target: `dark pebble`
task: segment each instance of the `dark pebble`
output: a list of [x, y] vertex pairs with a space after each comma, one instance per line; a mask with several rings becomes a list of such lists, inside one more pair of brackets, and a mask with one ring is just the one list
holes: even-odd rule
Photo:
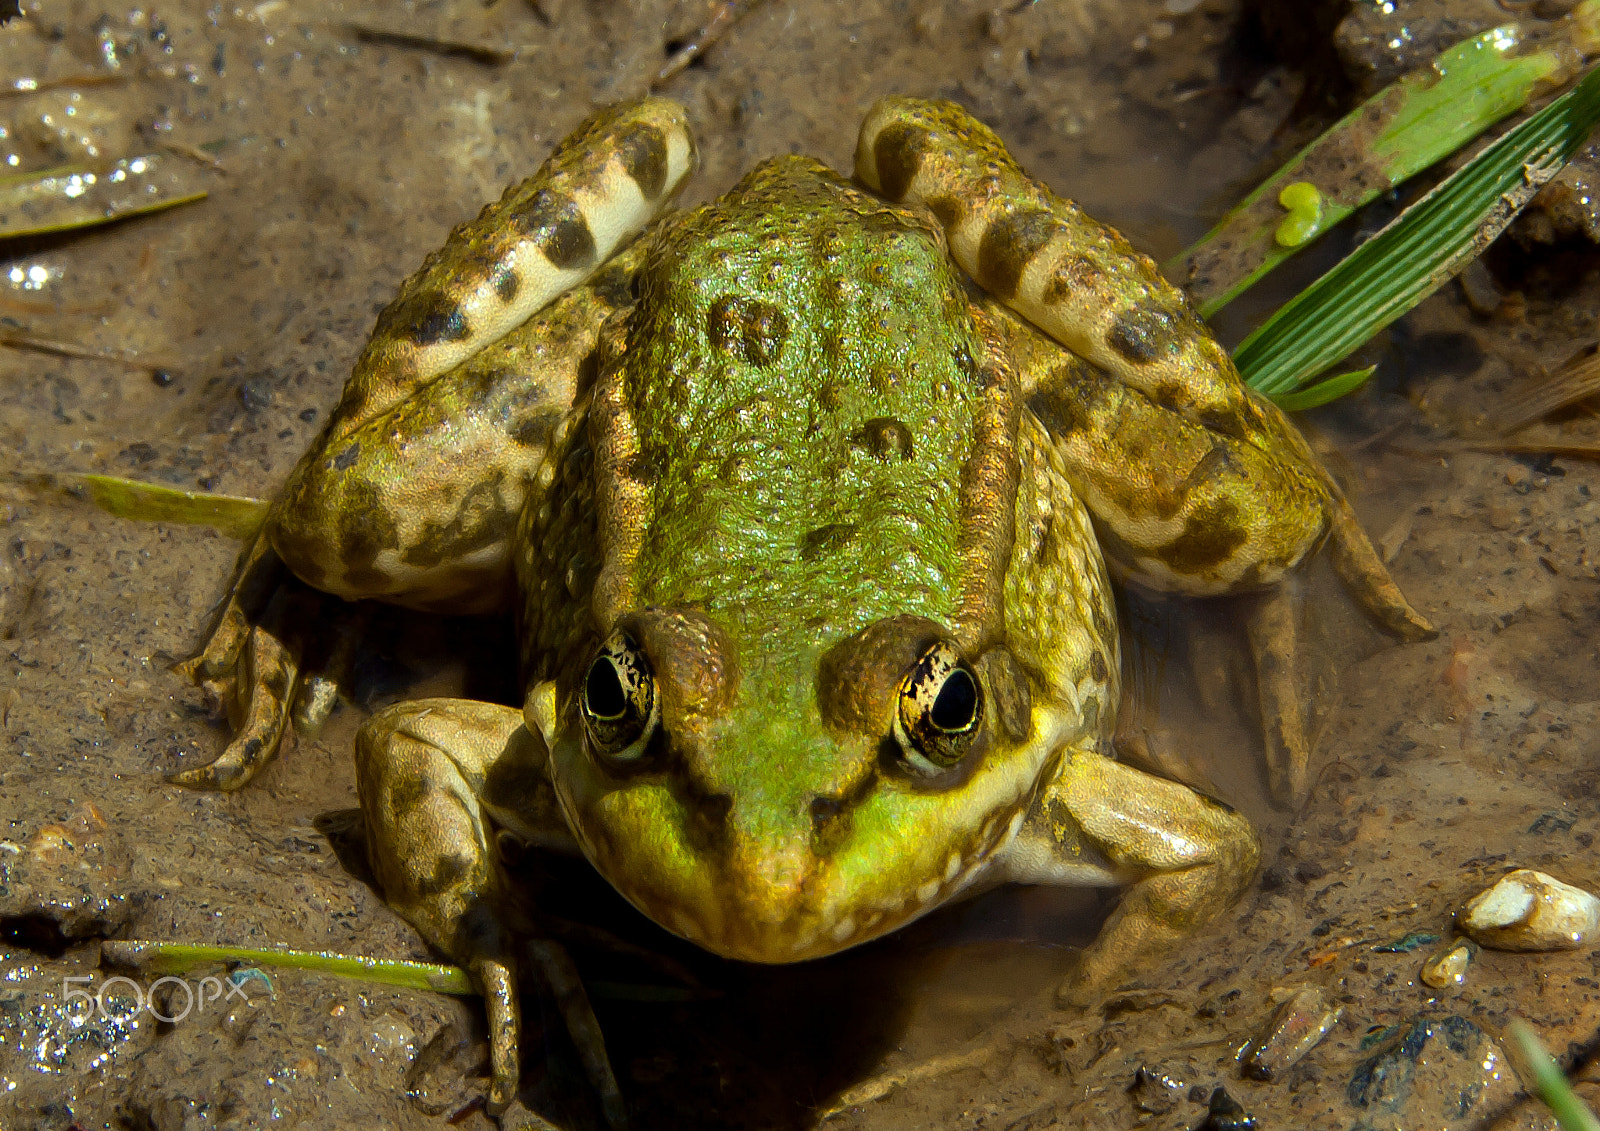
[[1211, 1093], [1207, 1116], [1194, 1131], [1253, 1131], [1258, 1126], [1255, 1118], [1244, 1110], [1241, 1104], [1230, 1096], [1223, 1087], [1219, 1086]]

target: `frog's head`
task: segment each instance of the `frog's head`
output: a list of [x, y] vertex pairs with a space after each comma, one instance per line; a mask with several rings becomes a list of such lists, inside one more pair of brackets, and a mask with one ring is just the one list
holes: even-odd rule
[[626, 616], [596, 648], [575, 686], [556, 679], [537, 685], [527, 701], [528, 724], [547, 737], [559, 795], [573, 831], [591, 861], [628, 899], [660, 924], [718, 954], [755, 962], [790, 962], [831, 953], [890, 931], [963, 890], [1016, 831], [1067, 718], [1032, 701], [1029, 678], [1003, 646], [967, 658], [949, 627], [913, 614], [883, 618], [819, 651], [803, 650], [751, 666], [716, 619], [696, 610], [647, 608]]

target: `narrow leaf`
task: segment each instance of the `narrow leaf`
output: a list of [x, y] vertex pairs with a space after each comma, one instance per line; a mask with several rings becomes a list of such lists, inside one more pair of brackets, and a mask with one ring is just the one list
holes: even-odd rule
[[[1404, 76], [1352, 111], [1289, 161], [1231, 211], [1206, 236], [1166, 265], [1168, 275], [1185, 283], [1201, 303], [1201, 313], [1209, 317], [1298, 250], [1368, 202], [1450, 154], [1496, 122], [1523, 107], [1539, 84], [1558, 82], [1570, 73], [1559, 46], [1547, 42], [1545, 50], [1528, 50], [1519, 24], [1508, 24], [1466, 40], [1442, 52], [1430, 67]], [[1600, 0], [1585, 0], [1579, 11], [1563, 25], [1575, 40], [1584, 38], [1587, 25], [1576, 17], [1600, 8]], [[1280, 196], [1285, 191], [1297, 192], [1301, 206]]]
[[189, 491], [100, 474], [47, 473], [16, 476], [22, 481], [39, 490], [57, 490], [89, 501], [115, 516], [138, 521], [156, 521], [209, 526], [230, 537], [245, 539], [253, 536], [265, 520], [270, 504], [258, 499]]
[[244, 962], [267, 966], [297, 968], [398, 987], [468, 996], [478, 993], [464, 969], [449, 965], [287, 949], [269, 949], [198, 945], [130, 940], [102, 942], [102, 956], [115, 965], [175, 973], [216, 962]]
[[1356, 390], [1368, 380], [1376, 369], [1376, 364], [1365, 368], [1348, 372], [1313, 384], [1294, 392], [1277, 395], [1273, 398], [1280, 407], [1288, 411], [1302, 411], [1329, 403]]
[[1507, 1048], [1514, 1067], [1525, 1088], [1539, 1098], [1555, 1115], [1563, 1131], [1600, 1131], [1600, 1120], [1573, 1091], [1565, 1075], [1526, 1023], [1519, 1020], [1509, 1026]]
[[1600, 118], [1600, 71], [1591, 69], [1572, 89], [1506, 133], [1278, 311], [1239, 346], [1234, 357], [1247, 382], [1270, 397], [1284, 394], [1338, 361], [1437, 289], [1496, 238], [1516, 214], [1584, 143]]
[[0, 177], [0, 238], [40, 234], [102, 224], [203, 199], [206, 193], [193, 166], [155, 153], [118, 161], [108, 168], [72, 167]]

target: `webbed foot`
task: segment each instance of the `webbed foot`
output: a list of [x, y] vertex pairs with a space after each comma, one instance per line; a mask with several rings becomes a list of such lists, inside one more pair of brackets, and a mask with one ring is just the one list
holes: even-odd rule
[[[209, 764], [169, 773], [167, 781], [193, 788], [232, 791], [250, 782], [276, 755], [291, 718], [300, 734], [315, 736], [335, 706], [369, 615], [367, 608], [321, 594], [291, 576], [262, 532], [242, 554], [234, 583], [203, 649], [174, 669], [202, 687], [229, 717], [236, 733], [222, 753]], [[317, 641], [311, 641], [310, 627], [317, 626]]]

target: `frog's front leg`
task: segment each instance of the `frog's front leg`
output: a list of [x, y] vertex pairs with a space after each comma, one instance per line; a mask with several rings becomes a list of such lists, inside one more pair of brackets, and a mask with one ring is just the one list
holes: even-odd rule
[[1005, 879], [1026, 883], [1131, 884], [1061, 994], [1062, 1004], [1080, 1004], [1113, 987], [1145, 961], [1171, 949], [1233, 903], [1251, 882], [1259, 859], [1259, 843], [1248, 821], [1234, 810], [1187, 787], [1125, 766], [1090, 749], [1066, 750], [1059, 768], [1038, 794], [1020, 831], [998, 864]]
[[361, 728], [356, 747], [357, 782], [370, 862], [388, 903], [432, 944], [468, 969], [483, 993], [488, 1014], [493, 1076], [489, 1098], [491, 1114], [499, 1114], [515, 1099], [520, 1067], [519, 958], [530, 957], [552, 991], [612, 1126], [625, 1120], [621, 1096], [588, 1000], [563, 950], [555, 942], [531, 939], [536, 928], [511, 900], [496, 854], [495, 835], [501, 829], [540, 847], [577, 853], [548, 778], [543, 740], [526, 728], [517, 709], [467, 700], [436, 699], [404, 702], [376, 715]]

